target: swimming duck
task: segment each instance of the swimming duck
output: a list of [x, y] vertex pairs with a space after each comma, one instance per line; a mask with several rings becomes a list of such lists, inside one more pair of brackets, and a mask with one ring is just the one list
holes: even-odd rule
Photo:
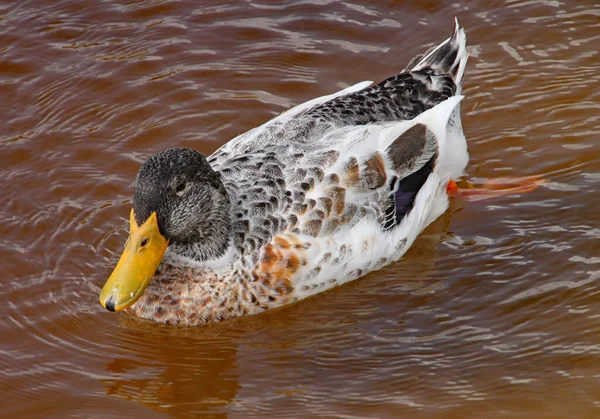
[[402, 73], [376, 84], [362, 82], [331, 95], [311, 100], [228, 142], [208, 158], [189, 148], [170, 148], [151, 157], [141, 167], [135, 181], [133, 203], [130, 215], [130, 236], [118, 264], [100, 293], [100, 303], [110, 311], [126, 310], [137, 316], [169, 324], [197, 325], [260, 312], [300, 300], [355, 279], [400, 259], [420, 232], [448, 208], [448, 188], [452, 189], [468, 163], [467, 147], [460, 120], [461, 85], [467, 60], [465, 33], [457, 23], [451, 37], [427, 53], [414, 58]]

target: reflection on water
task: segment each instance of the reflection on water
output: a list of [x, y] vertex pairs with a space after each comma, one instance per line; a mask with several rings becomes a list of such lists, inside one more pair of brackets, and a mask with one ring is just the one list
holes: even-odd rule
[[[388, 368], [382, 361], [365, 364], [360, 352], [372, 350], [353, 346], [366, 335], [394, 345], [414, 339], [388, 326], [373, 335], [375, 331], [361, 326], [361, 321], [374, 322], [388, 319], [403, 312], [402, 299], [408, 293], [420, 298], [441, 288], [441, 283], [432, 279], [438, 244], [450, 217], [444, 217], [436, 222], [416, 243], [410, 252], [415, 264], [402, 263], [365, 278], [363, 287], [353, 283], [348, 291], [334, 295], [327, 293], [320, 300], [311, 299], [308, 308], [302, 303], [255, 317], [199, 328], [168, 328], [140, 319], [122, 316], [119, 320], [119, 335], [113, 338], [123, 344], [122, 350], [137, 349], [136, 358], [120, 357], [111, 359], [106, 366], [112, 378], [103, 380], [107, 394], [135, 401], [154, 410], [178, 416], [197, 413], [217, 413], [227, 406], [227, 411], [243, 413], [250, 408], [260, 408], [267, 412], [272, 411], [274, 402], [295, 400], [298, 410], [309, 400], [330, 397], [325, 395], [329, 386], [351, 388], [351, 383], [343, 383], [347, 374], [343, 369], [349, 367], [362, 377], [357, 389], [371, 382], [378, 392], [384, 390], [377, 372]], [[276, 387], [273, 393], [258, 397], [252, 389], [263, 386]], [[287, 352], [299, 356], [296, 365], [289, 365]], [[321, 331], [328, 334], [327, 342], [318, 336]], [[326, 408], [322, 413], [335, 414], [336, 409]], [[405, 277], [406, 281], [398, 282], [398, 276]]]
[[[233, 401], [239, 389], [239, 380], [235, 365], [236, 349], [230, 337], [208, 332], [208, 342], [193, 333], [188, 337], [185, 332], [156, 334], [150, 330], [135, 334], [136, 339], [151, 341], [151, 345], [134, 359], [130, 357], [120, 357], [112, 359], [105, 367], [112, 378], [100, 380], [105, 384], [106, 395], [116, 395], [127, 400], [131, 400], [159, 412], [167, 412], [179, 417], [185, 414], [216, 413]], [[124, 320], [121, 325], [126, 334], [131, 330], [144, 329], [140, 325]], [[173, 359], [168, 363], [159, 362], [165, 359]]]
[[[9, 402], [0, 407], [1, 417], [165, 417], [224, 416], [473, 417], [596, 417], [600, 406], [598, 387], [600, 344], [598, 304], [600, 216], [595, 204], [600, 179], [598, 37], [600, 8], [592, 2], [508, 1], [494, 6], [478, 2], [397, 4], [393, 2], [235, 2], [205, 6], [191, 1], [147, 1], [130, 3], [12, 2], [0, 5], [0, 127], [4, 204], [0, 210], [0, 258], [5, 278], [0, 284], [5, 310], [0, 319], [0, 392]], [[455, 14], [466, 29], [471, 56], [466, 72], [462, 113], [472, 159], [468, 168], [471, 179], [540, 174], [550, 181], [532, 193], [476, 202], [457, 202], [420, 237], [401, 262], [342, 287], [282, 309], [203, 328], [171, 328], [107, 312], [98, 304], [98, 293], [125, 241], [133, 180], [142, 161], [159, 150], [179, 144], [209, 154], [225, 142], [291, 106], [365, 79], [380, 80], [400, 70], [411, 57], [448, 36]]]

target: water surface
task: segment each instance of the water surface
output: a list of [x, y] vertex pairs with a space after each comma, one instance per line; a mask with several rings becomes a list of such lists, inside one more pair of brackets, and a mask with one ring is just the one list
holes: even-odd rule
[[[595, 417], [600, 415], [600, 214], [597, 191], [600, 185], [600, 90], [599, 85], [600, 9], [594, 1], [419, 2], [415, 6], [393, 1], [285, 1], [274, 7], [272, 2], [251, 0], [203, 5], [199, 2], [170, 0], [125, 2], [11, 1], [0, 4], [0, 145], [2, 189], [0, 259], [3, 276], [0, 286], [0, 415], [6, 417], [181, 417], [206, 416], [253, 417]], [[401, 262], [342, 287], [276, 311], [201, 328], [171, 328], [107, 312], [98, 304], [98, 293], [120, 253], [126, 236], [133, 181], [141, 163], [154, 153], [172, 146], [188, 146], [208, 154], [235, 136], [267, 120], [291, 106], [366, 79], [380, 80], [398, 72], [414, 55], [450, 36], [455, 15], [466, 29], [471, 57], [466, 71], [462, 115], [472, 157], [467, 171], [472, 179], [543, 174], [550, 182], [533, 192], [472, 203], [457, 202], [421, 236]]]

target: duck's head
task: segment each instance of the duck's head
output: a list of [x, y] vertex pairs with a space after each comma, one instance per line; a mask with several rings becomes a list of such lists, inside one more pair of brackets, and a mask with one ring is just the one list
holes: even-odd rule
[[183, 148], [172, 148], [156, 154], [145, 162], [140, 169], [135, 181], [133, 205], [130, 215], [130, 235], [118, 264], [101, 291], [100, 303], [110, 311], [122, 310], [134, 304], [142, 295], [160, 264], [168, 247], [173, 249], [175, 253], [200, 261], [211, 259], [221, 256], [228, 247], [230, 234], [229, 199], [218, 173], [213, 170], [203, 155], [195, 150]]

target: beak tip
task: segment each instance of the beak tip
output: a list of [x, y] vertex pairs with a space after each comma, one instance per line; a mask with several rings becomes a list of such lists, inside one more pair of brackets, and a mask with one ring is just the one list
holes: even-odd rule
[[114, 312], [115, 310], [115, 301], [113, 297], [110, 297], [106, 300], [105, 307], [108, 311]]

